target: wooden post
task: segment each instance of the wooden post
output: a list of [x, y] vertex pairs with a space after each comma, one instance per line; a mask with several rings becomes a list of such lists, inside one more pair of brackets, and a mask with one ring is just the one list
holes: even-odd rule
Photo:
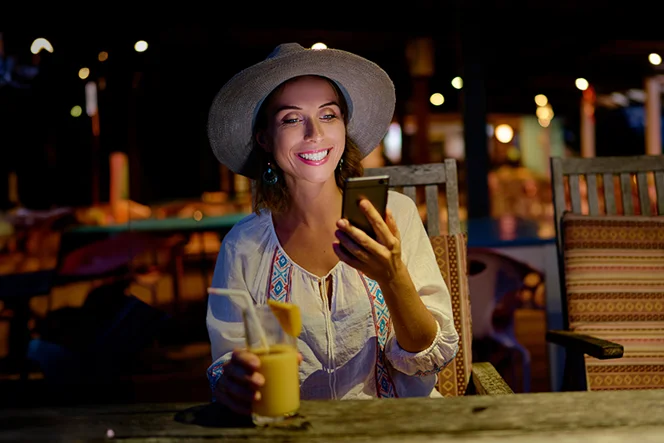
[[122, 152], [112, 152], [109, 159], [110, 169], [109, 202], [114, 219], [116, 223], [124, 223], [128, 221], [129, 187], [129, 175], [128, 158], [126, 154]]
[[581, 157], [588, 158], [595, 157], [596, 153], [595, 142], [595, 93], [593, 87], [589, 86], [583, 93], [581, 103], [581, 111], [580, 109], [581, 122], [580, 126], [581, 130]]
[[406, 54], [408, 61], [410, 74], [413, 80], [413, 86], [414, 94], [412, 99], [417, 129], [415, 146], [416, 154], [409, 157], [417, 163], [422, 164], [429, 162], [429, 112], [428, 108], [429, 80], [434, 71], [434, 55], [433, 42], [431, 38], [417, 38], [408, 42], [406, 49]]
[[661, 111], [661, 78], [658, 76], [651, 76], [646, 78], [645, 83], [646, 100], [645, 103], [645, 152], [648, 155], [662, 155]]

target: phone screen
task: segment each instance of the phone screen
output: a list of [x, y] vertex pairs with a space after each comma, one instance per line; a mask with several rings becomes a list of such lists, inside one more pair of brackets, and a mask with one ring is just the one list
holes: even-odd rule
[[354, 226], [361, 229], [371, 237], [375, 239], [376, 235], [370, 223], [358, 205], [361, 199], [365, 198], [369, 200], [384, 219], [386, 211], [389, 182], [389, 175], [380, 175], [382, 176], [358, 177], [348, 178], [345, 183], [344, 190], [342, 210], [342, 218], [345, 218]]

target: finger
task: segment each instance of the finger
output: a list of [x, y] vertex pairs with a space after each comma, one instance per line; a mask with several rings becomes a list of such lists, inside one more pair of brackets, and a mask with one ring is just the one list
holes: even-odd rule
[[386, 223], [391, 232], [399, 241], [401, 240], [400, 236], [400, 232], [397, 225], [392, 212], [389, 208], [386, 211]]
[[361, 269], [364, 264], [347, 251], [341, 244], [335, 243], [333, 245], [333, 249], [335, 253], [341, 261], [346, 263], [352, 267], [356, 269]]
[[380, 213], [379, 213], [368, 199], [362, 199], [359, 204], [360, 208], [372, 226], [378, 238], [384, 240], [390, 237], [391, 233], [388, 227]]
[[345, 250], [345, 252], [350, 254], [359, 260], [365, 262], [369, 259], [369, 255], [366, 249], [361, 246], [353, 239], [347, 234], [339, 230], [335, 231], [335, 235]]
[[247, 385], [232, 383], [230, 382], [225, 385], [223, 392], [234, 402], [244, 407], [251, 407], [251, 402], [256, 398], [258, 390], [254, 388]]
[[264, 385], [265, 379], [263, 375], [258, 372], [250, 371], [238, 365], [229, 365], [225, 368], [224, 376], [228, 379], [230, 383], [243, 385], [255, 390]]
[[298, 364], [301, 364], [303, 360], [303, 356], [299, 351], [298, 353]]
[[247, 370], [253, 372], [260, 368], [260, 360], [257, 355], [248, 351], [244, 349], [234, 351], [231, 358], [231, 362], [237, 364], [241, 366]]

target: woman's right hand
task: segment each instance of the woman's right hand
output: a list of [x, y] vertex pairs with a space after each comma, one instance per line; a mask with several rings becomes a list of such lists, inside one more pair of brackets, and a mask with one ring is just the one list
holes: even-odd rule
[[215, 396], [218, 402], [224, 405], [236, 413], [244, 415], [250, 415], [252, 411], [252, 400], [261, 394], [257, 391], [265, 382], [264, 376], [257, 371], [260, 366], [260, 361], [258, 356], [246, 350], [234, 350], [231, 358], [224, 366], [224, 370], [222, 375], [218, 381], [215, 391]]

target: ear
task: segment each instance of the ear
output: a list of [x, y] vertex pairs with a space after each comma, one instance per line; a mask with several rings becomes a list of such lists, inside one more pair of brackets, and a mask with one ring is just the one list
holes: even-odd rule
[[268, 141], [269, 138], [264, 130], [262, 130], [257, 133], [255, 137], [256, 141], [266, 152], [270, 152], [272, 151], [270, 143]]

